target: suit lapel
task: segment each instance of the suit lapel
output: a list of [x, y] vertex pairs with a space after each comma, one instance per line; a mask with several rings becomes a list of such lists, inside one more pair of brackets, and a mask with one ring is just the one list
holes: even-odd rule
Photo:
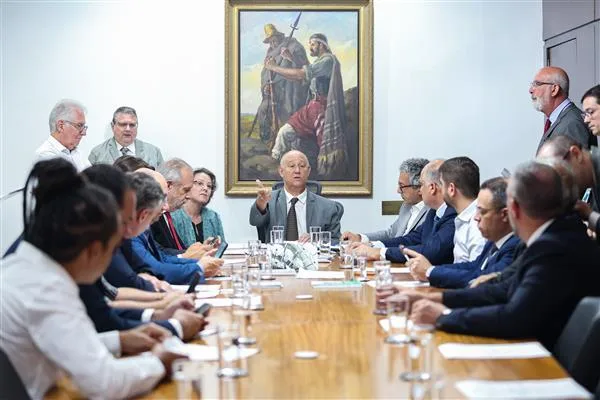
[[113, 157], [113, 161], [120, 157], [122, 155], [120, 151], [118, 150], [116, 141], [113, 136], [113, 138], [110, 139], [108, 144], [109, 146], [109, 152], [112, 157]]
[[411, 225], [407, 227], [408, 231], [409, 232], [413, 230], [425, 216], [428, 210], [426, 206], [423, 206], [419, 212], [417, 216]]
[[[277, 200], [278, 214], [282, 216], [281, 217], [281, 223], [276, 225], [281, 225], [285, 227], [286, 226], [287, 218], [287, 209], [286, 198], [285, 193], [283, 187], [279, 192], [277, 196], [276, 202]], [[276, 218], [275, 218], [274, 222], [276, 222], [280, 219]], [[271, 225], [275, 225], [277, 224], [273, 224]]]
[[135, 147], [136, 157], [140, 158], [145, 160], [145, 151], [143, 143], [136, 139], [134, 142], [135, 143]]
[[307, 231], [309, 231], [309, 227], [312, 226], [319, 225], [317, 224], [313, 224], [314, 215], [315, 211], [314, 203], [315, 201], [315, 197], [313, 193], [307, 189], [306, 206], [306, 227]]
[[538, 146], [537, 152], [540, 152], [539, 151], [542, 146], [551, 136], [556, 127], [560, 122], [563, 117], [567, 114], [573, 105], [573, 103], [569, 103], [559, 114], [556, 120], [551, 125], [547, 132], [543, 135]]

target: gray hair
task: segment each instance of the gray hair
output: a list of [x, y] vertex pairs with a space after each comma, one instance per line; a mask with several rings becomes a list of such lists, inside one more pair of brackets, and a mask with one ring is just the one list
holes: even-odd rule
[[563, 213], [564, 209], [563, 187], [561, 177], [553, 167], [538, 161], [529, 161], [518, 166], [514, 173], [511, 176], [507, 191], [515, 200], [523, 210], [525, 214], [532, 218], [548, 220], [558, 216]]
[[402, 162], [399, 168], [399, 173], [407, 173], [409, 176], [409, 181], [411, 185], [420, 185], [420, 175], [423, 169], [429, 162], [429, 160], [422, 158], [409, 158]]
[[550, 166], [557, 172], [561, 179], [563, 190], [563, 206], [565, 212], [572, 210], [579, 197], [579, 188], [576, 182], [574, 173], [571, 165], [560, 158], [556, 157], [552, 157], [550, 158], [538, 158], [537, 161]]
[[131, 188], [136, 191], [137, 203], [137, 210], [139, 211], [145, 209], [154, 209], [161, 205], [165, 200], [165, 195], [159, 183], [151, 176], [142, 172], [134, 172], [129, 174]]
[[433, 183], [439, 187], [441, 187], [441, 176], [439, 168], [443, 163], [445, 159], [436, 159], [427, 164], [423, 169], [424, 176], [427, 181]]
[[570, 84], [568, 74], [563, 70], [557, 68], [555, 71], [550, 73], [549, 80], [556, 84], [560, 87], [562, 92], [568, 97], [569, 95], [569, 88]]
[[492, 204], [495, 209], [499, 210], [506, 207], [507, 201], [507, 196], [506, 192], [507, 186], [507, 182], [505, 178], [501, 177], [494, 177], [483, 182], [480, 188], [482, 190], [489, 190], [492, 194]]
[[126, 106], [121, 106], [114, 111], [112, 119], [111, 125], [114, 125], [116, 121], [116, 116], [119, 114], [128, 114], [133, 116], [137, 119], [138, 119], [136, 111], [134, 108]]
[[191, 172], [192, 168], [188, 163], [181, 159], [177, 158], [173, 158], [164, 162], [157, 167], [157, 172], [161, 173], [166, 180], [170, 182], [181, 183], [182, 175], [181, 171], [187, 167]]
[[76, 110], [81, 110], [85, 115], [87, 111], [83, 105], [79, 102], [74, 100], [68, 99], [63, 99], [56, 103], [52, 109], [49, 116], [49, 125], [50, 133], [56, 132], [56, 125], [57, 121], [66, 119], [70, 120], [74, 118], [74, 114]]

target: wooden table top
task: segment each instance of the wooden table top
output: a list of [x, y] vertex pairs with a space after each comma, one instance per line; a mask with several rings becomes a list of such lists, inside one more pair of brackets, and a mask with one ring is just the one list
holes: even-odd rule
[[[405, 347], [384, 344], [385, 333], [378, 324], [379, 318], [373, 314], [375, 290], [367, 285], [351, 290], [335, 290], [313, 289], [310, 284], [311, 280], [291, 277], [278, 277], [285, 287], [281, 289], [262, 289], [264, 311], [252, 311], [250, 329], [251, 335], [257, 339], [258, 354], [244, 361], [250, 376], [234, 380], [216, 378], [217, 362], [203, 363], [202, 398], [404, 398], [417, 397], [414, 390], [422, 390], [422, 386], [416, 386], [401, 381], [398, 376], [404, 371]], [[436, 348], [434, 352], [434, 364], [435, 388], [428, 398], [462, 398], [453, 383], [465, 379], [489, 379], [498, 380], [562, 378], [568, 376], [554, 358], [510, 360], [445, 360]], [[509, 341], [436, 332], [434, 337], [436, 345], [448, 342], [469, 343], [505, 343]], [[177, 398], [177, 389], [173, 382], [166, 380], [144, 398]], [[64, 379], [48, 398], [63, 399], [77, 397], [70, 383]], [[208, 318], [211, 324], [224, 324], [232, 318], [231, 311], [226, 308], [213, 308]], [[313, 350], [320, 354], [316, 360], [294, 359], [294, 351]], [[408, 274], [394, 274], [394, 280], [413, 280]], [[313, 300], [296, 300], [298, 294], [312, 294]], [[329, 265], [321, 264], [322, 269], [336, 269], [336, 262]], [[208, 338], [206, 343], [213, 345], [215, 339]], [[437, 290], [425, 288], [421, 290]]]

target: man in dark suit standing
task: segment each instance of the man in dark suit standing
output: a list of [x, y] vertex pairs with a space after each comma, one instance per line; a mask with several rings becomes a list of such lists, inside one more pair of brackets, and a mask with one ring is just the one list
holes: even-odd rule
[[439, 168], [444, 160], [433, 160], [423, 168], [420, 178], [422, 198], [426, 206], [430, 208], [422, 225], [406, 235], [383, 241], [384, 248], [372, 248], [367, 245], [355, 243], [351, 246], [357, 253], [365, 256], [370, 260], [389, 260], [393, 262], [405, 262], [406, 258], [400, 249], [400, 244], [425, 255], [435, 262], [442, 264], [452, 262], [453, 256], [455, 224], [456, 211], [445, 203], [440, 178]]
[[406, 249], [405, 253], [411, 258], [405, 265], [410, 268], [411, 275], [418, 280], [430, 282], [432, 286], [450, 288], [462, 288], [467, 286], [469, 282], [484, 273], [499, 272], [512, 263], [515, 248], [519, 242], [519, 238], [514, 235], [508, 217], [508, 211], [506, 205], [506, 192], [507, 184], [505, 178], [498, 177], [485, 181], [481, 186], [477, 200], [477, 210], [474, 218], [482, 235], [487, 241], [482, 252], [475, 260], [457, 263], [433, 266], [426, 257], [413, 250]]
[[600, 250], [586, 235], [585, 226], [576, 219], [565, 217], [561, 178], [551, 166], [534, 161], [519, 166], [511, 178], [507, 189], [509, 217], [515, 232], [527, 246], [519, 258], [520, 265], [518, 271], [508, 280], [471, 289], [452, 290], [441, 293], [430, 294], [404, 290], [402, 294], [410, 296], [414, 302], [410, 318], [417, 324], [436, 324], [438, 329], [450, 332], [511, 339], [518, 338], [535, 338], [551, 350], [577, 304], [583, 297], [600, 295], [600, 288], [597, 283], [600, 278], [600, 271], [595, 262], [600, 258]]
[[537, 148], [538, 152], [541, 147], [549, 138], [560, 135], [565, 135], [570, 137], [580, 143], [583, 147], [588, 148], [593, 145], [597, 145], [597, 139], [590, 132], [585, 124], [581, 115], [581, 110], [568, 98], [569, 94], [569, 78], [567, 74], [563, 69], [556, 67], [543, 67], [536, 75], [530, 85], [529, 90], [534, 108], [546, 115], [543, 133]]

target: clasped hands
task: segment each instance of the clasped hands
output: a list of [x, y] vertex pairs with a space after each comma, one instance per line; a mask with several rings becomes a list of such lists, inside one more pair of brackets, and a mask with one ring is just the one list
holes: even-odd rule
[[410, 319], [416, 324], [435, 325], [437, 320], [447, 307], [442, 304], [442, 297], [441, 293], [428, 293], [411, 289], [400, 289], [392, 285], [390, 285], [376, 290], [376, 301], [379, 307], [386, 308], [389, 301], [398, 300], [402, 298], [407, 298], [410, 306]]

